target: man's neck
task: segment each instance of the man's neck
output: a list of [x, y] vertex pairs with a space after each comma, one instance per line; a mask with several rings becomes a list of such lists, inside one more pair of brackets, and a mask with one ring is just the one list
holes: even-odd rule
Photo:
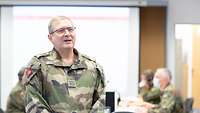
[[165, 83], [163, 86], [162, 84], [160, 89], [163, 91], [166, 89], [164, 88], [167, 88], [170, 84], [170, 82]]
[[64, 63], [69, 64], [73, 64], [75, 60], [75, 53], [74, 55], [73, 49], [68, 49], [60, 51], [59, 50], [60, 57], [61, 55], [61, 59]]

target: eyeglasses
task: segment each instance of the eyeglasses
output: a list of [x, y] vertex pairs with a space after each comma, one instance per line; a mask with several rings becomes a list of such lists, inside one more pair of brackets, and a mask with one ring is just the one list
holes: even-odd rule
[[60, 28], [50, 33], [51, 34], [55, 33], [59, 34], [63, 34], [67, 32], [65, 31], [68, 30], [68, 32], [72, 32], [77, 28], [75, 27], [62, 27], [64, 28]]

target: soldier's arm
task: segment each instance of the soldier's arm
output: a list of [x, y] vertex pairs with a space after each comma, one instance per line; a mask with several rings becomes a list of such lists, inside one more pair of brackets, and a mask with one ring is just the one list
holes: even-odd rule
[[102, 67], [99, 65], [97, 65], [97, 71], [98, 77], [97, 75], [97, 80], [95, 88], [95, 91], [93, 95], [93, 104], [91, 112], [95, 112], [95, 111], [104, 107], [105, 105], [105, 82], [104, 73]]
[[172, 113], [174, 109], [175, 103], [175, 99], [173, 98], [175, 98], [173, 93], [171, 92], [167, 92], [164, 94], [163, 95], [161, 99], [161, 102], [157, 108], [150, 109], [148, 112], [149, 113]]
[[147, 102], [153, 101], [154, 100], [158, 100], [160, 97], [160, 90], [157, 88], [152, 88], [152, 90], [150, 90], [150, 91], [143, 94], [143, 100]]
[[144, 87], [140, 87], [139, 90], [139, 94], [142, 98], [149, 90], [148, 89]]
[[25, 86], [26, 86], [25, 104], [26, 105], [25, 110], [26, 108], [26, 113], [50, 113], [51, 109], [46, 100], [43, 98], [42, 93], [42, 78], [41, 65], [37, 60], [37, 58], [33, 58], [29, 66], [30, 66], [30, 68], [29, 70], [25, 70], [23, 78]]
[[24, 97], [23, 93], [24, 91], [22, 87], [23, 87], [20, 82], [19, 80], [18, 82], [14, 88], [12, 90], [8, 98], [6, 110], [6, 113], [23, 113], [25, 112], [24, 105]]

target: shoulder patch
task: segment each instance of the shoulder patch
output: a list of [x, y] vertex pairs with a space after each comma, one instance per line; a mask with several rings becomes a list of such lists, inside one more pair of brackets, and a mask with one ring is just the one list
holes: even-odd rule
[[22, 83], [25, 85], [28, 84], [32, 77], [36, 75], [35, 74], [39, 71], [37, 70], [40, 70], [41, 64], [37, 58], [35, 57], [33, 57], [25, 69], [22, 79]]
[[24, 75], [29, 77], [33, 72], [31, 68], [29, 67], [24, 70]]

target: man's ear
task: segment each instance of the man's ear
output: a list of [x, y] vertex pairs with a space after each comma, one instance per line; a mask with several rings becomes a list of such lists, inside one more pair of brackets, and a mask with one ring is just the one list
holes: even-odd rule
[[48, 38], [51, 42], [52, 41], [52, 37], [51, 34], [48, 34]]

